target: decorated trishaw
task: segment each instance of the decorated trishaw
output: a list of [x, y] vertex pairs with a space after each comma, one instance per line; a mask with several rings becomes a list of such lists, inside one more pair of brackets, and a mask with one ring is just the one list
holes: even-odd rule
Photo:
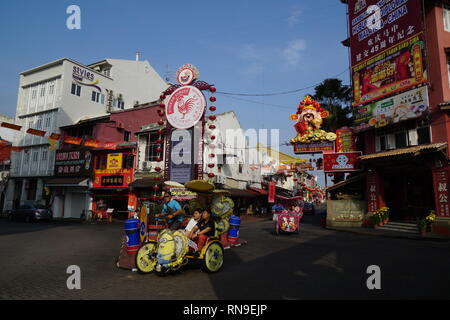
[[300, 204], [302, 197], [294, 197], [289, 199], [288, 203], [287, 208], [279, 212], [275, 212], [274, 214], [275, 230], [275, 234], [278, 235], [284, 233], [300, 233], [300, 226], [301, 220], [303, 216], [302, 206]]
[[193, 180], [186, 183], [184, 187], [189, 190], [195, 192], [196, 197], [189, 201], [189, 211], [192, 212], [199, 208], [208, 208], [210, 211], [215, 222], [215, 235], [207, 239], [206, 243], [200, 251], [196, 250], [196, 245], [188, 238], [183, 230], [179, 230], [173, 231], [168, 229], [165, 221], [160, 222], [157, 220], [156, 226], [159, 225], [159, 228], [152, 225], [148, 227], [149, 232], [156, 230], [156, 237], [148, 237], [136, 254], [136, 267], [142, 273], [148, 273], [153, 272], [160, 273], [169, 273], [177, 270], [193, 261], [200, 262], [203, 271], [211, 273], [219, 271], [223, 265], [224, 259], [224, 247], [227, 241], [226, 237], [221, 237], [229, 231], [230, 225], [228, 220], [233, 211], [234, 205], [233, 201], [224, 195], [228, 192], [224, 190], [214, 190], [214, 185], [208, 181], [198, 180]]

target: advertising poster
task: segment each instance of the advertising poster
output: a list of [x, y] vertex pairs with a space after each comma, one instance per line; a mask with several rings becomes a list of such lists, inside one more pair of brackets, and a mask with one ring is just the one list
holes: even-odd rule
[[351, 62], [352, 66], [352, 75], [354, 91], [354, 106], [365, 104], [372, 101], [426, 82], [428, 74], [424, 58], [425, 53], [424, 36], [422, 22], [421, 0], [358, 0], [349, 2]]
[[356, 145], [355, 136], [352, 129], [350, 128], [343, 128], [336, 130], [336, 152], [352, 152], [357, 151], [356, 149]]
[[354, 115], [355, 131], [361, 131], [370, 128], [377, 128], [407, 120], [414, 119], [425, 115], [429, 112], [428, 90], [426, 86], [415, 89], [363, 106], [357, 107], [354, 111]]

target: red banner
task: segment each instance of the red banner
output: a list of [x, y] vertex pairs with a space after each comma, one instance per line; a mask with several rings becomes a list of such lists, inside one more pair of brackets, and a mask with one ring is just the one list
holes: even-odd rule
[[115, 150], [117, 147], [118, 143], [116, 142], [106, 142], [108, 143], [104, 143], [102, 147], [106, 149], [108, 149]]
[[26, 133], [38, 136], [44, 137], [46, 133], [46, 131], [39, 130], [30, 128], [28, 129], [27, 129]]
[[367, 196], [368, 212], [375, 212], [381, 207], [379, 199], [381, 197], [382, 187], [380, 182], [379, 175], [375, 174], [368, 174], [367, 177]]
[[435, 193], [436, 211], [436, 215], [442, 217], [450, 217], [449, 202], [449, 176], [448, 171], [437, 171], [433, 173], [433, 180]]
[[0, 126], [3, 127], [11, 129], [20, 131], [22, 127], [22, 126], [17, 125], [4, 122], [2, 122]]
[[358, 157], [362, 156], [362, 152], [341, 152], [337, 153], [323, 153], [324, 167], [324, 172], [341, 172], [358, 171], [360, 170]]
[[69, 136], [64, 139], [64, 143], [66, 143], [80, 145], [82, 141], [82, 138], [75, 137]]
[[100, 146], [100, 141], [93, 139], [86, 139], [84, 143], [84, 145], [90, 147], [94, 147], [96, 148]]
[[60, 134], [52, 133], [49, 137], [49, 139], [55, 140], [59, 140], [61, 136]]
[[269, 182], [269, 186], [268, 199], [268, 203], [274, 203], [275, 201], [275, 182], [271, 181], [273, 182]]

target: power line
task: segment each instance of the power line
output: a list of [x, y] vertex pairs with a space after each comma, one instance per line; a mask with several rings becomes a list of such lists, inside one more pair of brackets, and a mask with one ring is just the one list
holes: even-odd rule
[[[218, 94], [228, 95], [239, 96], [273, 96], [290, 94], [295, 93], [309, 89], [313, 88], [321, 84], [322, 83], [319, 83], [305, 87], [293, 90], [281, 92], [271, 93], [260, 93], [256, 94], [242, 93], [231, 93], [229, 92], [217, 91]], [[346, 68], [345, 70], [336, 75], [330, 78], [335, 78], [343, 74], [349, 70], [349, 68]]]

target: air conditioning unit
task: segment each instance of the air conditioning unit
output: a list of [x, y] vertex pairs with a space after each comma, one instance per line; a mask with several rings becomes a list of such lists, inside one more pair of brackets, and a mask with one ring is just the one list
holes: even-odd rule
[[148, 171], [150, 171], [152, 169], [152, 165], [150, 161], [143, 161], [142, 166], [143, 170]]

